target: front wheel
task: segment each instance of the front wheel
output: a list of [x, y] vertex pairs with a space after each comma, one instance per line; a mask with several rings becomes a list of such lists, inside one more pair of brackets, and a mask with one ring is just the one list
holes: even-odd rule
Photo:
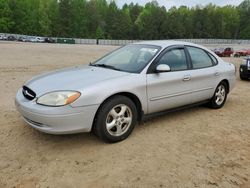
[[137, 110], [135, 104], [128, 98], [127, 97], [118, 95], [111, 98], [104, 102], [98, 111], [97, 115], [96, 116], [94, 127], [94, 131], [98, 137], [107, 142], [113, 143], [121, 141], [125, 139], [130, 135], [134, 128], [137, 122]]
[[245, 77], [243, 77], [240, 73], [240, 79], [243, 80], [249, 80]]
[[209, 103], [209, 106], [214, 109], [218, 109], [224, 106], [224, 105], [226, 101], [228, 92], [227, 89], [227, 84], [225, 82], [221, 82], [217, 87], [213, 96]]

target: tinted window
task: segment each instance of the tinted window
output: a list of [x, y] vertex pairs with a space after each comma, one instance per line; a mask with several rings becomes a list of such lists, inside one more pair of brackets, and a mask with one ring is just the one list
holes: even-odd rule
[[184, 49], [173, 49], [171, 50], [166, 52], [161, 58], [158, 63], [159, 64], [168, 64], [171, 69], [171, 71], [186, 70], [187, 68], [187, 64], [186, 57]]
[[213, 64], [212, 60], [207, 53], [203, 50], [198, 48], [192, 47], [187, 47], [188, 50], [190, 54], [193, 66], [193, 68], [197, 69], [198, 68], [203, 68], [213, 66]]

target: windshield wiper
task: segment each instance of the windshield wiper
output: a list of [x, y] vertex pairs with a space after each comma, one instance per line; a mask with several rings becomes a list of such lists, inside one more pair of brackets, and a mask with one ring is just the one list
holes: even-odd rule
[[121, 71], [121, 69], [119, 69], [111, 65], [101, 64], [94, 64], [90, 63], [89, 65], [91, 66], [100, 67], [111, 69], [119, 71]]

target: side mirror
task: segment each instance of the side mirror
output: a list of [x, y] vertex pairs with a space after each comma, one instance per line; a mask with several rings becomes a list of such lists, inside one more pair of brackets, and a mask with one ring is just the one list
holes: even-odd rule
[[161, 64], [157, 66], [155, 71], [156, 73], [169, 72], [171, 71], [171, 67], [170, 69], [169, 65], [165, 64]]

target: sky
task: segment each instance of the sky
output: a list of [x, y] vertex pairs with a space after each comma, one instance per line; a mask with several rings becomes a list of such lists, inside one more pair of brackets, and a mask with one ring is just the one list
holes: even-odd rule
[[[215, 4], [219, 6], [232, 5], [236, 5], [236, 6], [240, 4], [243, 0], [157, 0], [159, 4], [159, 5], [164, 6], [168, 9], [172, 7], [173, 6], [180, 7], [178, 6], [184, 5], [190, 7], [192, 7], [198, 5], [206, 5], [210, 3], [211, 3]], [[137, 3], [141, 5], [145, 5], [148, 2], [150, 2], [150, 0], [116, 0], [117, 3], [119, 7], [121, 7], [126, 3], [128, 4], [132, 2], [135, 3]]]

